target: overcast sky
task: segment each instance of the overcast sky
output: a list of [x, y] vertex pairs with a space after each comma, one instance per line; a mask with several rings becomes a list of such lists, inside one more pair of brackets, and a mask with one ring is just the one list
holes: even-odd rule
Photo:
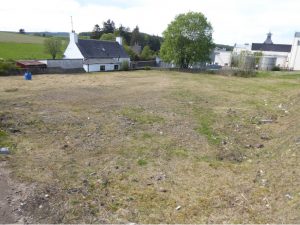
[[76, 32], [91, 31], [95, 24], [102, 25], [102, 22], [108, 19], [112, 19], [117, 26], [122, 24], [133, 29], [137, 24], [140, 28], [140, 31], [151, 34], [160, 35], [177, 14], [184, 13], [189, 11], [202, 12], [211, 23], [214, 29], [213, 37], [216, 43], [225, 44], [263, 42], [266, 37], [266, 33], [270, 31], [273, 33], [273, 43], [291, 44], [295, 31], [300, 31], [300, 0], [179, 0], [181, 1], [173, 0], [0, 0], [0, 31], [18, 31], [21, 27], [28, 31], [62, 31], [67, 32], [71, 30], [70, 16], [73, 16], [74, 28]]

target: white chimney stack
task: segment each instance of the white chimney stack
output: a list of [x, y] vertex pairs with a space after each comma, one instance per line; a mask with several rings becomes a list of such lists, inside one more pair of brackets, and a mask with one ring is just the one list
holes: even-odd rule
[[74, 31], [70, 33], [70, 42], [77, 43], [78, 43], [78, 36], [77, 35]]
[[122, 37], [116, 37], [116, 42], [120, 43], [118, 44], [122, 46]]

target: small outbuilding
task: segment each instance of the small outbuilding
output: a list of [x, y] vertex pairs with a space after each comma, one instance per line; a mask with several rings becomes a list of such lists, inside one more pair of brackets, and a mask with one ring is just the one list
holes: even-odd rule
[[47, 64], [36, 60], [18, 60], [20, 61], [16, 61], [16, 65], [20, 68], [25, 69], [31, 70], [29, 69], [45, 70], [47, 68]]

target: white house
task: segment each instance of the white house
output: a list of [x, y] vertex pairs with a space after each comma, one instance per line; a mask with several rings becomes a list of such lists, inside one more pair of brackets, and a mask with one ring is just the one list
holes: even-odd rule
[[242, 51], [246, 51], [251, 53], [260, 52], [262, 53], [263, 57], [272, 58], [276, 58], [276, 60], [275, 65], [282, 68], [293, 70], [300, 70], [300, 32], [296, 32], [294, 38], [293, 44], [292, 45], [288, 44], [274, 44], [272, 40], [272, 34], [270, 33], [267, 34], [267, 39], [262, 43], [252, 43], [251, 45], [247, 44], [241, 45], [235, 45], [234, 47], [233, 54], [238, 54], [242, 52]]
[[122, 43], [122, 37], [117, 37], [115, 42], [113, 41], [86, 40], [78, 39], [77, 33], [73, 32], [70, 35], [70, 40], [67, 48], [64, 53], [64, 59], [83, 59], [83, 67], [86, 72], [109, 71], [115, 70], [119, 70], [123, 61], [130, 63], [130, 58], [123, 48]]
[[262, 52], [263, 56], [268, 57], [276, 57], [276, 66], [283, 68], [288, 68], [289, 64], [289, 58], [292, 46], [293, 45], [283, 44], [274, 44], [271, 38], [273, 34], [269, 33], [267, 35], [267, 39], [262, 43], [252, 43], [251, 50], [253, 53], [256, 52]]
[[230, 51], [226, 51], [226, 49], [215, 49], [213, 53], [213, 58], [212, 60], [215, 65], [224, 66], [230, 66], [231, 64], [231, 58], [232, 52]]

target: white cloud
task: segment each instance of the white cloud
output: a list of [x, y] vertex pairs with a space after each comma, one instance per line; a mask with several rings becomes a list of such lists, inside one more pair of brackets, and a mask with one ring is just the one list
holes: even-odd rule
[[77, 32], [86, 31], [90, 31], [96, 23], [100, 24], [109, 18], [115, 21], [116, 25], [122, 24], [131, 28], [139, 25], [141, 31], [153, 34], [161, 35], [162, 32], [177, 14], [192, 11], [199, 11], [203, 13], [213, 25], [215, 42], [229, 44], [250, 42], [261, 42], [265, 39], [266, 33], [270, 31], [274, 33], [274, 42], [279, 43], [291, 43], [294, 32], [300, 29], [300, 14], [297, 12], [300, 7], [300, 1], [294, 0], [246, 0], [242, 1], [238, 0], [186, 0], [182, 1], [160, 0], [135, 0], [131, 1], [119, 0], [106, 1], [102, 0], [47, 0], [9, 0], [0, 0], [0, 30], [12, 30], [16, 31], [21, 28], [25, 28], [26, 31], [67, 31], [71, 30], [70, 21], [70, 16], [73, 16], [75, 29]]

